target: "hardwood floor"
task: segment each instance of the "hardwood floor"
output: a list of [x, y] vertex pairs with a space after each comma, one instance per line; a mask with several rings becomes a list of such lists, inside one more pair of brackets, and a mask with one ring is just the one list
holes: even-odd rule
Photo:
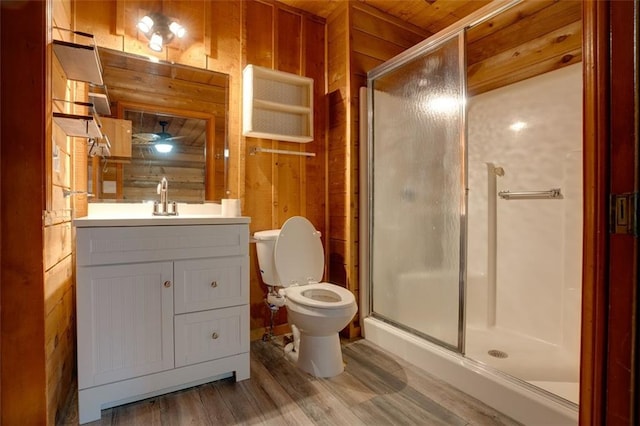
[[[336, 377], [328, 379], [315, 378], [299, 370], [283, 357], [283, 350], [277, 343], [257, 341], [251, 343], [251, 379], [237, 383], [230, 379], [215, 382], [102, 411], [102, 419], [89, 425], [252, 425], [256, 424], [275, 425], [518, 425], [511, 419], [410, 364], [393, 356], [365, 340], [357, 340], [343, 344], [343, 354], [346, 365], [345, 372]], [[77, 425], [77, 394], [59, 425]]]

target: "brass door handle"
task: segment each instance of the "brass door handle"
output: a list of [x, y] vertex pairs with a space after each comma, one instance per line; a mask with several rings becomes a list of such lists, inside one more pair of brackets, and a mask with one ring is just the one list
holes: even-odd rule
[[217, 281], [212, 281], [211, 283], [211, 287], [214, 288], [216, 288], [218, 286]]
[[217, 332], [213, 332], [212, 337], [211, 335], [212, 339], [216, 340], [214, 339], [218, 339], [219, 336]]
[[168, 280], [164, 282], [164, 287], [167, 288], [171, 287], [171, 281]]

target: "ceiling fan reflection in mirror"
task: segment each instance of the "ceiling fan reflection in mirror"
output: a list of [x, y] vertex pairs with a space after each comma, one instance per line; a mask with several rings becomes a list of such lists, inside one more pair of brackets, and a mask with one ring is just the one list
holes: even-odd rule
[[142, 145], [153, 146], [158, 153], [168, 153], [172, 151], [173, 147], [172, 141], [184, 138], [184, 136], [174, 136], [166, 131], [165, 129], [169, 122], [165, 120], [160, 120], [158, 123], [162, 129], [159, 133], [137, 133], [132, 135], [132, 144], [137, 145]]

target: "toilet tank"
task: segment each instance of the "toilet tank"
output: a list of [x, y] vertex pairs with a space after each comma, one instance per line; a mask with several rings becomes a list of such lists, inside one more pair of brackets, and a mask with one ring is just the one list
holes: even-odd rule
[[256, 247], [258, 262], [262, 279], [265, 284], [269, 286], [280, 286], [280, 281], [275, 267], [274, 256], [274, 252], [275, 244], [280, 233], [279, 229], [275, 230], [268, 230], [256, 232], [253, 234], [256, 241]]

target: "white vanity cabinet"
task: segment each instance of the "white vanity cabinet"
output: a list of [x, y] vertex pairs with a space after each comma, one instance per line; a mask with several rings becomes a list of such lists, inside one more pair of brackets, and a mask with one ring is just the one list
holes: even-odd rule
[[220, 218], [208, 221], [173, 220], [140, 222], [160, 225], [135, 226], [136, 221], [76, 220], [77, 234], [77, 299], [79, 421], [84, 423], [101, 418], [99, 410], [234, 375], [236, 380], [249, 378], [249, 335], [248, 218]]

